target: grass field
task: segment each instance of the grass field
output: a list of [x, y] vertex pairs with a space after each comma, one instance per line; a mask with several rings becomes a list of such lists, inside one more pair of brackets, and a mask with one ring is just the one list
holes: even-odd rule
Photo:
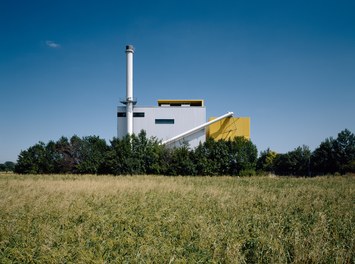
[[146, 263], [342, 263], [355, 263], [354, 230], [355, 177], [297, 178], [267, 177], [234, 178], [230, 177], [183, 177], [137, 176], [114, 177], [110, 176], [45, 175], [41, 176], [5, 174], [0, 176], [0, 263]]

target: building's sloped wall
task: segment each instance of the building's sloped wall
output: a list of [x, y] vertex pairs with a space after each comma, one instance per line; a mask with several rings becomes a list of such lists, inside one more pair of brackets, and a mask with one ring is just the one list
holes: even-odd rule
[[[241, 136], [250, 139], [250, 118], [248, 117], [230, 117], [221, 120], [211, 125], [207, 128], [207, 138], [212, 138], [216, 140], [220, 140], [221, 139], [226, 140], [230, 140], [238, 136]], [[215, 117], [211, 117], [208, 121], [215, 119]]]
[[[133, 120], [133, 130], [135, 134], [138, 134], [142, 129], [146, 131], [148, 137], [153, 136], [161, 140], [167, 140], [182, 133], [206, 122], [206, 111], [205, 107], [182, 107], [134, 107], [134, 113], [137, 113]], [[184, 140], [188, 142], [191, 147], [195, 147], [198, 146], [199, 142], [204, 142], [206, 137], [205, 129], [204, 129], [176, 143], [175, 145], [181, 144]], [[117, 134], [120, 139], [125, 135], [127, 130], [126, 125], [126, 117], [118, 117], [118, 121]], [[127, 110], [123, 105], [118, 108], [118, 113], [123, 113]], [[169, 121], [174, 120], [173, 123], [169, 122], [156, 123], [156, 119], [158, 120]], [[142, 113], [144, 113], [144, 117], [142, 117]]]

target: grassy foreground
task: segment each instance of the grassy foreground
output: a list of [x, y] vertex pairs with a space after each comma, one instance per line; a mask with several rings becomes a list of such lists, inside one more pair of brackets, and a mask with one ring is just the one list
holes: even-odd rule
[[187, 177], [131, 176], [119, 177], [101, 176], [48, 175], [42, 176], [0, 175], [0, 263], [101, 263], [105, 262], [124, 263], [204, 263], [208, 262], [247, 263], [355, 263], [354, 230], [355, 177], [326, 177], [309, 179], [270, 177], [235, 178], [231, 177]]

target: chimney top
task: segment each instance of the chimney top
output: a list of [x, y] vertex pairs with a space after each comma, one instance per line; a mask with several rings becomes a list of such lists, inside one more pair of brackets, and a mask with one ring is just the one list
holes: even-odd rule
[[134, 49], [133, 45], [126, 45], [126, 51], [134, 51]]

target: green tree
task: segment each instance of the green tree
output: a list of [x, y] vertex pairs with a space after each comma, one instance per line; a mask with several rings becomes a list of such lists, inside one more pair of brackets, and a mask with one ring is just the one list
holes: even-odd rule
[[295, 165], [293, 169], [294, 169], [293, 173], [296, 175], [307, 176], [311, 176], [310, 166], [310, 162], [311, 152], [308, 146], [303, 145], [302, 147], [297, 147], [294, 151], [290, 152], [291, 158], [294, 162]]
[[14, 171], [15, 167], [15, 163], [10, 161], [6, 161], [4, 164], [5, 166], [5, 170], [8, 171]]
[[71, 144], [73, 152], [72, 156], [76, 165], [76, 172], [83, 174], [87, 173], [92, 174], [98, 174], [104, 162], [105, 154], [108, 150], [108, 147], [105, 140], [101, 139], [97, 136], [88, 136], [81, 139], [77, 138], [71, 138]]
[[134, 170], [134, 160], [132, 159], [131, 142], [131, 137], [127, 135], [121, 139], [117, 138], [113, 138], [110, 142], [111, 143], [110, 148], [107, 152], [105, 156], [105, 161], [102, 168], [101, 172], [107, 171], [115, 175], [122, 175], [133, 174]]
[[274, 167], [275, 174], [280, 175], [293, 175], [293, 167], [294, 165], [291, 160], [290, 157], [289, 153], [284, 153], [286, 154], [277, 154], [276, 158], [275, 156], [273, 167]]
[[233, 141], [229, 141], [226, 143], [230, 145], [229, 151], [231, 167], [230, 174], [235, 175], [255, 174], [257, 158], [257, 149], [255, 145], [249, 140], [243, 137], [236, 137]]
[[116, 175], [135, 174], [162, 174], [166, 173], [168, 169], [167, 160], [169, 156], [168, 151], [155, 137], [147, 138], [146, 133], [143, 129], [138, 135], [125, 136], [121, 139], [115, 138], [112, 140], [108, 150], [105, 155], [105, 159], [100, 171], [102, 173], [111, 173]]
[[336, 152], [334, 146], [334, 142], [336, 141], [332, 138], [328, 138], [324, 140], [326, 141], [321, 142], [320, 146], [313, 151], [311, 158], [311, 165], [312, 173], [316, 175], [333, 174], [338, 171], [338, 169], [336, 157]]
[[355, 136], [350, 130], [346, 129], [337, 134], [338, 135], [336, 140], [334, 143], [335, 154], [336, 154], [337, 165], [339, 172], [343, 174], [347, 172], [348, 172], [347, 169], [351, 163], [355, 161]]
[[273, 173], [274, 171], [274, 161], [277, 155], [278, 154], [274, 151], [270, 150], [270, 148], [269, 147], [266, 151], [262, 151], [260, 154], [260, 156], [257, 160], [256, 170], [264, 172]]
[[3, 165], [1, 162], [0, 167], [0, 171], [6, 171], [6, 167], [4, 163]]
[[303, 147], [298, 147], [292, 151], [285, 154], [279, 154], [275, 157], [274, 164], [275, 173], [279, 175], [284, 175], [307, 176], [311, 176], [310, 169], [310, 164], [311, 152], [308, 146], [301, 146]]
[[43, 165], [44, 166], [43, 171], [46, 173], [59, 173], [61, 172], [60, 167], [60, 155], [57, 150], [55, 142], [51, 140], [51, 141], [48, 142], [45, 147], [45, 161]]
[[224, 175], [229, 174], [230, 166], [230, 154], [228, 148], [227, 142], [222, 140], [216, 141], [210, 138], [202, 144], [198, 144], [200, 145], [195, 149], [194, 154], [194, 158], [196, 166], [196, 174], [201, 175]]
[[321, 142], [320, 146], [312, 153], [311, 162], [312, 171], [316, 174], [320, 175], [329, 174], [333, 174], [338, 172], [343, 174], [347, 172], [354, 172], [355, 156], [355, 135], [346, 129], [338, 133], [337, 139], [329, 138], [325, 139], [325, 141]]
[[164, 150], [165, 146], [163, 145], [154, 137], [148, 138], [145, 131], [141, 130], [137, 136], [132, 136], [132, 150], [136, 165], [137, 169], [136, 170], [138, 174], [161, 174], [163, 170], [162, 165], [162, 157], [164, 154]]
[[201, 142], [199, 145], [195, 150], [194, 153], [194, 161], [196, 170], [196, 174], [199, 175], [205, 176], [206, 175], [214, 175], [216, 172], [216, 160], [217, 158], [212, 152], [216, 143], [213, 139], [209, 138], [202, 144]]
[[212, 139], [207, 139], [205, 143], [199, 145], [194, 152], [194, 158], [196, 166], [197, 175], [238, 175], [243, 174], [248, 171], [253, 174], [255, 173], [255, 169], [257, 157], [257, 148], [251, 141], [241, 137], [237, 137], [231, 141], [226, 141], [222, 140], [216, 141]]
[[69, 143], [69, 139], [63, 136], [55, 143], [55, 147], [58, 157], [57, 162], [58, 172], [61, 173], [71, 173], [75, 172], [75, 170], [77, 163], [74, 154], [75, 153], [70, 142]]
[[15, 163], [10, 161], [6, 161], [4, 164], [0, 164], [0, 172], [3, 171], [7, 172], [14, 171], [15, 167]]
[[147, 170], [148, 164], [148, 160], [149, 158], [147, 156], [150, 143], [150, 141], [146, 136], [146, 132], [142, 130], [138, 135], [133, 134], [130, 138], [131, 142], [130, 147], [130, 162], [132, 165], [130, 169], [130, 174], [145, 174]]
[[26, 150], [20, 152], [17, 163], [15, 167], [15, 172], [23, 174], [42, 174], [47, 172], [46, 169], [47, 162], [45, 144], [42, 142], [40, 142], [30, 147]]
[[170, 157], [169, 164], [166, 174], [174, 176], [180, 175], [184, 176], [189, 175], [195, 175], [195, 166], [193, 160], [193, 152], [189, 149], [188, 145], [185, 144], [180, 147], [176, 148], [170, 149], [168, 157]]

